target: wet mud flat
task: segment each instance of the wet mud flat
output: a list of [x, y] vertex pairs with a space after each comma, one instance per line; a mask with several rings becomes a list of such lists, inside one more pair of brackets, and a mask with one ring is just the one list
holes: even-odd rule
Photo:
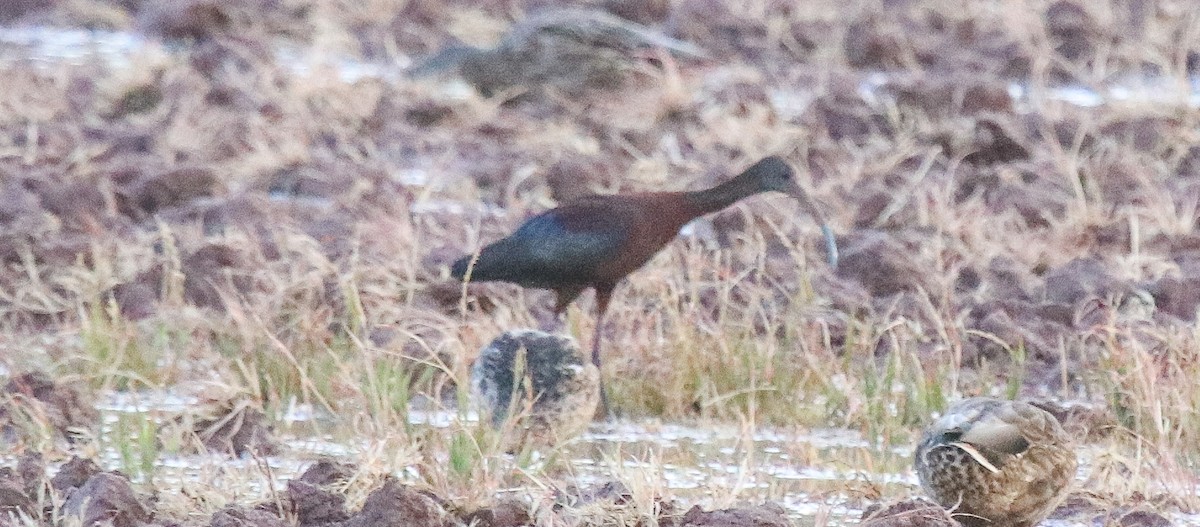
[[[608, 507], [613, 520], [620, 520], [621, 510], [632, 497], [618, 483], [583, 489], [574, 488], [546, 497], [546, 503], [532, 508], [520, 500], [503, 500], [490, 507], [460, 512], [449, 503], [428, 491], [418, 490], [387, 477], [367, 495], [360, 509], [350, 512], [344, 493], [337, 491], [359, 472], [357, 467], [320, 460], [290, 482], [274, 500], [251, 506], [230, 505], [213, 512], [207, 526], [322, 526], [326, 525], [367, 526], [449, 526], [453, 525], [512, 526], [542, 524], [560, 515], [565, 519], [584, 507]], [[158, 518], [148, 497], [137, 493], [124, 474], [102, 470], [89, 460], [73, 458], [62, 466], [53, 477], [47, 478], [43, 461], [36, 454], [20, 458], [16, 467], [0, 470], [0, 488], [4, 489], [0, 506], [6, 513], [37, 521], [44, 505], [47, 518], [52, 512], [84, 525], [109, 524], [119, 527], [136, 527], [142, 525], [180, 525], [174, 521]], [[697, 506], [680, 514], [673, 503], [660, 503], [656, 520], [659, 525], [791, 525], [782, 508], [772, 505], [706, 511]], [[599, 513], [593, 512], [595, 524], [608, 524]], [[61, 509], [56, 508], [47, 497], [61, 504]]]
[[[750, 435], [729, 425], [689, 426], [626, 422], [600, 424], [550, 455], [564, 458], [563, 467], [480, 497], [450, 487], [438, 489], [418, 478], [429, 466], [410, 461], [394, 472], [377, 463], [378, 442], [341, 434], [296, 434], [306, 426], [269, 426], [255, 408], [225, 405], [212, 414], [196, 413], [205, 403], [163, 393], [144, 393], [135, 399], [113, 392], [88, 414], [54, 422], [53, 431], [68, 441], [48, 450], [53, 459], [36, 449], [20, 448], [0, 462], [0, 508], [16, 526], [75, 520], [84, 525], [335, 525], [716, 525], [840, 525], [860, 522], [871, 525], [957, 525], [944, 509], [920, 497], [908, 465], [912, 456], [909, 447], [893, 447], [884, 452], [851, 430], [814, 430], [802, 435], [764, 427]], [[1049, 521], [1059, 525], [1117, 524], [1127, 526], [1191, 525], [1195, 520], [1170, 493], [1122, 498], [1094, 487], [1096, 480], [1086, 476]], [[52, 382], [42, 373], [16, 376], [4, 389], [16, 402], [4, 406], [4, 436], [12, 440], [20, 431], [12, 412], [59, 416], [80, 408], [76, 390]], [[478, 418], [440, 411], [413, 412], [413, 424], [449, 435], [465, 422], [478, 427]], [[503, 463], [530, 473], [555, 464], [547, 457], [504, 454]], [[157, 415], [151, 445], [138, 438], [122, 420]], [[1060, 417], [1076, 432], [1083, 424], [1100, 425], [1096, 416], [1073, 411]], [[879, 472], [866, 472], [846, 462], [872, 451]], [[82, 432], [99, 414], [101, 437], [89, 440]], [[181, 425], [193, 443], [166, 445]], [[1095, 448], [1085, 454], [1094, 473], [1103, 465]], [[894, 469], [886, 467], [889, 456], [900, 461]], [[62, 458], [63, 447], [78, 454]], [[734, 489], [735, 493], [724, 497], [719, 489]], [[453, 452], [441, 462], [453, 464]]]
[[[864, 524], [875, 526], [908, 525], [958, 525], [943, 508], [922, 498], [883, 501], [859, 496], [838, 506], [827, 503], [792, 504], [787, 508], [771, 500], [740, 500], [733, 506], [686, 505], [691, 500], [653, 495], [647, 504], [624, 484], [615, 480], [580, 484], [558, 481], [548, 489], [512, 489], [480, 505], [465, 505], [421, 485], [406, 483], [395, 477], [327, 457], [301, 464], [284, 464], [304, 469], [291, 477], [261, 473], [278, 481], [263, 492], [267, 499], [252, 503], [194, 503], [187, 512], [158, 505], [172, 502], [171, 494], [197, 499], [188, 489], [197, 483], [194, 477], [180, 482], [139, 482], [118, 470], [105, 470], [94, 460], [77, 457], [48, 464], [39, 453], [28, 452], [0, 470], [0, 509], [12, 525], [51, 525], [55, 519], [83, 524], [133, 527], [148, 525], [268, 526], [379, 525], [449, 526], [587, 525], [654, 524], [672, 526], [767, 526]], [[1195, 518], [1189, 515], [1159, 513], [1153, 500], [1131, 505], [1112, 505], [1083, 492], [1073, 495], [1049, 520], [1060, 525], [1116, 524], [1126, 526], [1191, 525]], [[264, 458], [246, 468], [252, 473], [276, 464], [277, 458]], [[198, 468], [213, 461], [198, 461], [193, 466]]]
[[[798, 168], [805, 186], [828, 210], [844, 257], [836, 270], [823, 263], [814, 225], [783, 201], [761, 198], [690, 225], [667, 251], [618, 289], [606, 342], [614, 404], [637, 419], [851, 430], [870, 446], [849, 454], [814, 453], [795, 437], [740, 450], [733, 440], [712, 472], [735, 468], [753, 448], [790, 454], [770, 473], [799, 480], [833, 467], [836, 478], [855, 472], [894, 476], [897, 481], [820, 490], [857, 500], [835, 519], [909, 497], [908, 448], [918, 430], [946, 401], [967, 394], [1038, 397], [1093, 410], [1077, 433], [1093, 462], [1080, 477], [1086, 493], [1069, 503], [1059, 521], [1096, 522], [1099, 514], [1164, 514], [1185, 523], [1196, 506], [1200, 148], [1196, 145], [1198, 47], [1180, 3], [1042, 1], [999, 12], [986, 1], [950, 8], [935, 1], [741, 4], [593, 1], [592, 6], [690, 42], [708, 51], [704, 61], [643, 58], [619, 85], [589, 90], [575, 97], [538, 85], [481, 95], [468, 79], [409, 80], [403, 70], [443, 44], [492, 45], [518, 16], [556, 3], [391, 2], [370, 9], [338, 2], [6, 2], [0, 7], [0, 359], [13, 401], [41, 400], [34, 410], [8, 410], [4, 445], [16, 471], [18, 452], [41, 451], [55, 465], [91, 449], [105, 470], [121, 467], [145, 502], [129, 517], [182, 517], [195, 525], [217, 521], [215, 503], [237, 503], [221, 521], [295, 521], [264, 494], [218, 492], [151, 507], [161, 459], [178, 451], [287, 459], [292, 443], [271, 441], [259, 430], [291, 426], [296, 413], [338, 417], [336, 445], [372, 478], [398, 474], [398, 483], [370, 480], [333, 507], [349, 521], [368, 510], [373, 489], [412, 498], [455, 523], [505, 492], [546, 482], [592, 484], [571, 480], [589, 458], [599, 480], [625, 465], [610, 436], [600, 429], [574, 444], [583, 451], [522, 474], [520, 457], [478, 446], [480, 431], [451, 417], [442, 429], [414, 417], [413, 398], [455, 415], [452, 403], [478, 349], [502, 331], [533, 325], [551, 307], [546, 295], [449, 280], [447, 266], [525, 217], [585, 193], [700, 188], [728, 177], [752, 158], [778, 153]], [[657, 493], [622, 480], [645, 521], [721, 521], [704, 515], [735, 503], [768, 501], [817, 523], [779, 481], [732, 493], [735, 484]], [[177, 412], [93, 412], [93, 401], [146, 388], [184, 393]], [[15, 508], [33, 516], [52, 498], [70, 502], [66, 488], [37, 493], [39, 479], [11, 479]], [[585, 306], [567, 316], [567, 331], [588, 336], [592, 322]], [[666, 478], [646, 451], [636, 451], [652, 482]], [[655, 512], [655, 498], [679, 497], [670, 514]], [[748, 513], [761, 525], [775, 521], [773, 507]], [[704, 461], [686, 455], [672, 461], [684, 472]], [[523, 496], [527, 514], [554, 508]], [[270, 499], [277, 503], [294, 478], [281, 479]], [[664, 435], [663, 425], [645, 425], [647, 436]], [[118, 474], [95, 485], [120, 488]]]

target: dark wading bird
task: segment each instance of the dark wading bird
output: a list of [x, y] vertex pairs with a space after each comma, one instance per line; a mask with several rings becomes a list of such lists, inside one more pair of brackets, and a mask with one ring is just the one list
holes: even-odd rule
[[980, 397], [967, 399], [954, 404], [937, 420], [926, 429], [915, 454], [915, 468], [924, 491], [935, 501], [951, 511], [956, 521], [968, 527], [1031, 527], [1047, 517], [1065, 497], [1076, 470], [1076, 457], [1066, 433], [1053, 415], [1031, 404]]
[[[506, 281], [526, 287], [552, 290], [558, 295], [554, 314], [559, 315], [588, 287], [596, 291], [597, 314], [591, 352], [592, 363], [600, 369], [600, 343], [604, 317], [614, 289], [623, 278], [646, 263], [674, 238], [684, 225], [697, 217], [721, 210], [746, 197], [769, 191], [782, 192], [795, 198], [821, 225], [831, 266], [837, 265], [837, 248], [833, 234], [822, 212], [795, 181], [791, 167], [781, 158], [772, 156], [759, 161], [731, 180], [710, 189], [687, 192], [660, 192], [623, 195], [598, 195], [582, 197], [530, 218], [511, 235], [486, 246], [476, 255], [463, 256], [452, 265], [453, 278], [470, 281]], [[607, 402], [601, 383], [601, 411], [607, 412]]]

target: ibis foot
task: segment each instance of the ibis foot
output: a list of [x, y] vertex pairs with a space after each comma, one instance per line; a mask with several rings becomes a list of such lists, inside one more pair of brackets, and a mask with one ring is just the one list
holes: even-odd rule
[[616, 417], [609, 405], [607, 396], [607, 392], [602, 382], [599, 387], [599, 403], [596, 408], [594, 420], [600, 422], [607, 422], [611, 421]]

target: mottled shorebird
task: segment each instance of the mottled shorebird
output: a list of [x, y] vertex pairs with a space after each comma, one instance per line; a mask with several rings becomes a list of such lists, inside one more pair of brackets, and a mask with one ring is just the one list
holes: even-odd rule
[[925, 492], [935, 501], [952, 512], [954, 519], [968, 527], [1031, 527], [1047, 517], [1065, 497], [1076, 470], [1076, 457], [1069, 438], [1056, 418], [1048, 412], [1027, 403], [980, 397], [958, 401], [927, 428], [916, 451], [915, 468]]
[[523, 444], [538, 446], [552, 446], [582, 433], [591, 421], [600, 399], [599, 371], [586, 358], [573, 338], [532, 330], [512, 330], [500, 335], [482, 350], [471, 370], [472, 392], [495, 428], [502, 429], [511, 415], [518, 419], [511, 424], [506, 442], [513, 447]]
[[[466, 255], [453, 264], [451, 272], [456, 279], [472, 281], [506, 281], [526, 287], [554, 290], [557, 295], [555, 314], [560, 315], [585, 289], [592, 288], [596, 291], [597, 316], [591, 351], [592, 363], [600, 369], [601, 328], [614, 288], [626, 276], [645, 264], [673, 239], [685, 224], [700, 216], [719, 211], [747, 197], [770, 191], [782, 192], [796, 199], [807, 212], [819, 222], [824, 236], [829, 264], [836, 267], [838, 254], [834, 236], [822, 212], [795, 180], [793, 170], [782, 158], [772, 156], [759, 161], [732, 179], [715, 187], [698, 191], [585, 196], [530, 218], [511, 235], [486, 246], [476, 255]], [[601, 386], [601, 409], [607, 413], [607, 400]]]
[[461, 45], [449, 46], [407, 70], [410, 77], [421, 77], [445, 71], [455, 71], [487, 97], [514, 86], [534, 89], [544, 86], [554, 86], [570, 92], [591, 88], [608, 88], [620, 85], [637, 66], [647, 53], [662, 50], [678, 57], [701, 58], [708, 56], [704, 50], [690, 43], [665, 36], [646, 27], [602, 11], [581, 9], [561, 9], [537, 13], [515, 24], [495, 47], [487, 49]]

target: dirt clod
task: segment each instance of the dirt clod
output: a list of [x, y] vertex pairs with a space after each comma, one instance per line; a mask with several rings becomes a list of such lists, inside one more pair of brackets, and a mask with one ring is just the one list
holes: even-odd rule
[[89, 527], [103, 523], [116, 527], [138, 527], [150, 520], [151, 514], [125, 477], [111, 472], [102, 472], [93, 476], [83, 485], [70, 493], [63, 506], [64, 515], [79, 522], [84, 527]]
[[67, 463], [60, 467], [58, 471], [51, 480], [51, 487], [57, 491], [64, 492], [81, 486], [85, 483], [93, 476], [102, 470], [92, 459], [73, 456]]
[[24, 515], [36, 518], [37, 514], [35, 503], [26, 492], [24, 481], [15, 473], [10, 470], [0, 474], [0, 516], [11, 514], [16, 515]]
[[1187, 322], [1195, 322], [1200, 305], [1200, 276], [1189, 275], [1187, 276], [1166, 276], [1154, 283], [1149, 290], [1159, 310]]
[[468, 525], [475, 525], [479, 527], [520, 527], [532, 524], [529, 514], [529, 504], [514, 500], [501, 500], [496, 504], [473, 511], [462, 518], [463, 522]]
[[243, 507], [234, 505], [215, 512], [210, 519], [209, 527], [288, 527], [289, 523], [273, 513], [263, 510]]
[[1031, 154], [1028, 148], [1019, 141], [1013, 137], [1013, 133], [1009, 131], [1000, 123], [992, 120], [980, 120], [976, 125], [974, 141], [974, 151], [964, 157], [964, 161], [977, 165], [989, 165], [1014, 162], [1029, 159]]
[[913, 498], [888, 505], [873, 505], [864, 511], [861, 525], [865, 527], [955, 527], [959, 525], [943, 507], [923, 498]]
[[1134, 494], [1134, 503], [1116, 504], [1085, 491], [1072, 493], [1053, 513], [1050, 518], [1075, 524], [1084, 524], [1129, 527], [1170, 527], [1175, 524], [1168, 518], [1150, 508], [1140, 495]]
[[122, 189], [117, 193], [118, 203], [124, 213], [136, 219], [144, 219], [164, 210], [186, 204], [198, 198], [215, 196], [220, 190], [221, 184], [216, 172], [211, 168], [200, 166], [186, 166], [168, 170], [139, 180]]
[[383, 485], [368, 496], [362, 510], [355, 514], [344, 523], [342, 527], [448, 527], [453, 524], [452, 518], [441, 505], [428, 496], [392, 479], [388, 479]]
[[319, 460], [303, 472], [298, 479], [298, 481], [314, 485], [322, 486], [345, 482], [352, 478], [359, 468], [351, 463], [341, 462], [326, 458]]
[[622, 483], [616, 480], [581, 487], [573, 484], [555, 492], [555, 501], [557, 505], [575, 508], [592, 503], [599, 503], [626, 504], [632, 499], [631, 491]]
[[1167, 518], [1157, 512], [1144, 510], [1133, 510], [1120, 516], [1117, 523], [1122, 527], [1172, 527], [1173, 523]]
[[1097, 37], [1098, 29], [1094, 20], [1082, 4], [1071, 0], [1060, 0], [1050, 5], [1045, 14], [1046, 30], [1054, 40], [1055, 48], [1058, 53], [1068, 60], [1079, 60], [1084, 59], [1091, 54], [1095, 44], [1093, 40]]
[[201, 445], [190, 445], [196, 450], [225, 453], [236, 457], [251, 453], [259, 455], [273, 455], [279, 452], [280, 446], [271, 431], [263, 412], [247, 401], [220, 405], [213, 410], [211, 416], [197, 420], [192, 428], [196, 437], [201, 441]]
[[45, 423], [69, 439], [73, 436], [72, 430], [89, 428], [95, 425], [98, 415], [93, 405], [85, 399], [74, 386], [56, 383], [50, 375], [42, 371], [32, 371], [11, 377], [4, 387], [4, 393], [8, 395], [7, 401], [0, 405], [0, 430], [4, 435], [19, 434], [16, 423], [29, 419]]
[[[258, 285], [253, 274], [263, 263], [259, 257], [247, 248], [221, 243], [208, 243], [184, 254], [178, 265], [183, 277], [182, 300], [192, 305], [222, 311], [226, 309], [226, 298], [252, 290]], [[150, 267], [131, 280], [114, 287], [111, 293], [124, 315], [137, 320], [157, 313], [160, 297], [172, 294], [173, 288], [164, 286], [164, 269], [173, 266], [173, 262], [165, 261]]]
[[1045, 410], [1055, 416], [1070, 435], [1077, 438], [1095, 439], [1107, 436], [1119, 426], [1116, 417], [1107, 407], [1096, 405], [1075, 404], [1065, 405], [1057, 401], [1045, 399], [1027, 401], [1031, 404]]
[[26, 493], [31, 497], [36, 496], [47, 481], [45, 460], [41, 452], [30, 450], [21, 455], [18, 461], [16, 469], [17, 475], [24, 481]]
[[609, 162], [599, 157], [589, 157], [573, 156], [556, 161], [547, 167], [545, 173], [546, 182], [554, 199], [560, 202], [566, 202], [570, 200], [595, 193], [592, 189], [592, 184], [598, 181], [602, 183], [610, 181], [621, 172]]
[[1046, 273], [1045, 278], [1045, 296], [1048, 301], [1072, 305], [1092, 297], [1105, 297], [1119, 289], [1120, 283], [1110, 272], [1108, 266], [1095, 256], [1075, 259]]
[[698, 505], [693, 507], [684, 514], [679, 524], [683, 527], [789, 527], [793, 524], [788, 520], [785, 509], [773, 502], [757, 506], [741, 507], [709, 511], [705, 511]]
[[300, 526], [319, 526], [344, 521], [349, 517], [345, 509], [345, 496], [302, 481], [295, 480], [288, 482], [285, 506], [295, 515]]
[[877, 231], [864, 231], [854, 235], [848, 242], [839, 242], [843, 247], [841, 259], [837, 271], [839, 277], [856, 280], [875, 297], [890, 296], [898, 293], [915, 291], [924, 285], [924, 274], [907, 248], [887, 234]]

